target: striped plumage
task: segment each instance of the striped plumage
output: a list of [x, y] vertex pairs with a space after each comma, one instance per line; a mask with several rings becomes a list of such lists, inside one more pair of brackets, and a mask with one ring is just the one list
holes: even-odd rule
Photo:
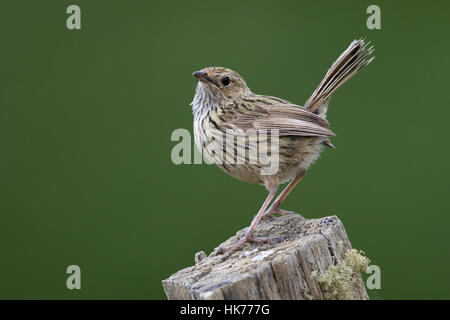
[[[196, 145], [207, 157], [210, 161], [214, 163], [225, 172], [237, 179], [247, 182], [261, 184], [265, 183], [264, 176], [261, 175], [261, 168], [266, 160], [260, 160], [264, 163], [250, 164], [247, 153], [243, 164], [227, 164], [225, 159], [216, 157], [212, 152], [215, 148], [213, 144], [220, 140], [217, 136], [225, 133], [227, 129], [239, 128], [245, 131], [249, 129], [262, 130], [278, 129], [280, 134], [279, 145], [279, 161], [278, 180], [282, 183], [296, 175], [301, 168], [307, 169], [312, 162], [319, 156], [324, 141], [328, 141], [327, 137], [335, 135], [328, 128], [328, 122], [322, 118], [281, 99], [251, 93], [243, 98], [234, 99], [231, 104], [223, 105], [217, 104], [206, 112], [194, 112], [194, 133]], [[228, 152], [235, 150], [234, 146], [224, 143], [223, 156]], [[258, 138], [258, 145], [271, 145]]]
[[[280, 98], [255, 94], [249, 89], [244, 79], [237, 72], [221, 67], [210, 67], [193, 73], [199, 79], [192, 104], [194, 117], [194, 133], [196, 145], [210, 161], [215, 163], [228, 174], [243, 181], [265, 185], [271, 194], [278, 185], [292, 178], [297, 177], [272, 205], [266, 214], [280, 211], [278, 206], [287, 194], [300, 179], [309, 167], [319, 156], [324, 146], [334, 147], [328, 138], [334, 136], [325, 117], [330, 95], [374, 58], [368, 58], [373, 51], [363, 40], [355, 40], [350, 45], [333, 64], [318, 87], [302, 108]], [[245, 135], [245, 132], [275, 130], [279, 132], [279, 165], [277, 173], [269, 176], [261, 174], [261, 167], [267, 162], [249, 163], [248, 154], [238, 163], [227, 163], [222, 156], [217, 154], [218, 143], [226, 132], [229, 134], [229, 130], [236, 130], [234, 134], [246, 140], [248, 146], [253, 143], [264, 147], [266, 141], [258, 136]], [[234, 152], [236, 158], [235, 142], [223, 145], [223, 153]], [[246, 240], [251, 239], [258, 219], [253, 223]], [[260, 211], [265, 211], [264, 205]]]

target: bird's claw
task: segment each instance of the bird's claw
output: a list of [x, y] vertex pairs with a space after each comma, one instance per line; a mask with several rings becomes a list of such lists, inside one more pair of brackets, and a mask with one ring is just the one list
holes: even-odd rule
[[276, 241], [283, 241], [282, 237], [278, 236], [271, 236], [259, 237], [247, 234], [242, 237], [234, 244], [230, 246], [220, 246], [218, 249], [219, 253], [222, 253], [231, 254], [236, 251], [240, 249], [245, 243], [253, 243], [251, 242], [260, 243], [264, 243], [268, 242], [270, 243]]
[[263, 214], [262, 219], [268, 218], [269, 217], [275, 214], [280, 214], [284, 216], [285, 215], [297, 214], [301, 216], [301, 215], [293, 211], [284, 210], [279, 208], [280, 207], [275, 207], [273, 208], [271, 207]]

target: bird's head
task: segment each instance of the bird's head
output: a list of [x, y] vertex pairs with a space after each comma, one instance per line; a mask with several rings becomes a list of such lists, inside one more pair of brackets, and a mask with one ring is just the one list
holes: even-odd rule
[[200, 90], [209, 90], [216, 99], [221, 100], [223, 99], [228, 100], [233, 100], [247, 95], [251, 93], [244, 79], [235, 71], [221, 67], [208, 67], [193, 73], [193, 76], [198, 79], [197, 92]]

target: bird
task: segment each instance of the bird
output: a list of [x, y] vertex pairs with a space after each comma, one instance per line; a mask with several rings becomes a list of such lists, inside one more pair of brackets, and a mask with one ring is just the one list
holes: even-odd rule
[[[192, 103], [194, 138], [197, 147], [208, 161], [215, 164], [226, 173], [241, 181], [263, 185], [268, 190], [268, 195], [243, 236], [230, 246], [219, 248], [221, 252], [233, 253], [248, 242], [266, 242], [274, 240], [272, 236], [258, 237], [253, 234], [260, 220], [275, 214], [287, 215], [296, 213], [279, 208], [282, 202], [305, 175], [310, 166], [319, 156], [325, 147], [335, 148], [330, 139], [335, 135], [331, 130], [326, 117], [331, 95], [341, 86], [372, 61], [374, 46], [364, 39], [359, 39], [353, 41], [331, 66], [315, 90], [302, 107], [284, 99], [253, 93], [242, 76], [235, 71], [224, 67], [207, 67], [192, 73], [198, 81]], [[276, 170], [269, 170], [271, 158], [276, 159]], [[280, 185], [289, 182], [276, 198]], [[253, 157], [249, 154], [257, 149], [257, 154], [253, 153]]]

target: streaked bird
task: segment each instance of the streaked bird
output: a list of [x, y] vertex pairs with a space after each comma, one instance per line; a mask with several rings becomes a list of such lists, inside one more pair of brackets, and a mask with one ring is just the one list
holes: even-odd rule
[[[198, 81], [192, 105], [194, 117], [194, 133], [196, 145], [206, 157], [229, 175], [242, 181], [264, 185], [268, 191], [268, 195], [243, 237], [231, 246], [222, 249], [229, 252], [233, 252], [249, 241], [263, 242], [270, 241], [271, 237], [254, 237], [255, 229], [260, 219], [276, 213], [284, 215], [295, 213], [280, 208], [280, 204], [304, 176], [309, 167], [318, 157], [325, 146], [335, 148], [329, 139], [335, 134], [330, 130], [326, 115], [330, 96], [343, 84], [373, 60], [371, 56], [374, 48], [361, 39], [353, 41], [332, 65], [314, 92], [302, 107], [280, 98], [256, 94], [251, 91], [242, 77], [235, 71], [221, 67], [209, 67], [193, 73]], [[267, 173], [270, 159], [277, 155], [277, 167], [275, 172]], [[280, 184], [291, 181], [273, 202]], [[258, 158], [251, 157], [252, 146], [258, 151]], [[261, 158], [259, 154], [266, 154], [266, 159]], [[276, 132], [276, 137], [268, 134]], [[241, 141], [240, 150], [237, 141]], [[227, 161], [228, 157], [235, 161]]]

